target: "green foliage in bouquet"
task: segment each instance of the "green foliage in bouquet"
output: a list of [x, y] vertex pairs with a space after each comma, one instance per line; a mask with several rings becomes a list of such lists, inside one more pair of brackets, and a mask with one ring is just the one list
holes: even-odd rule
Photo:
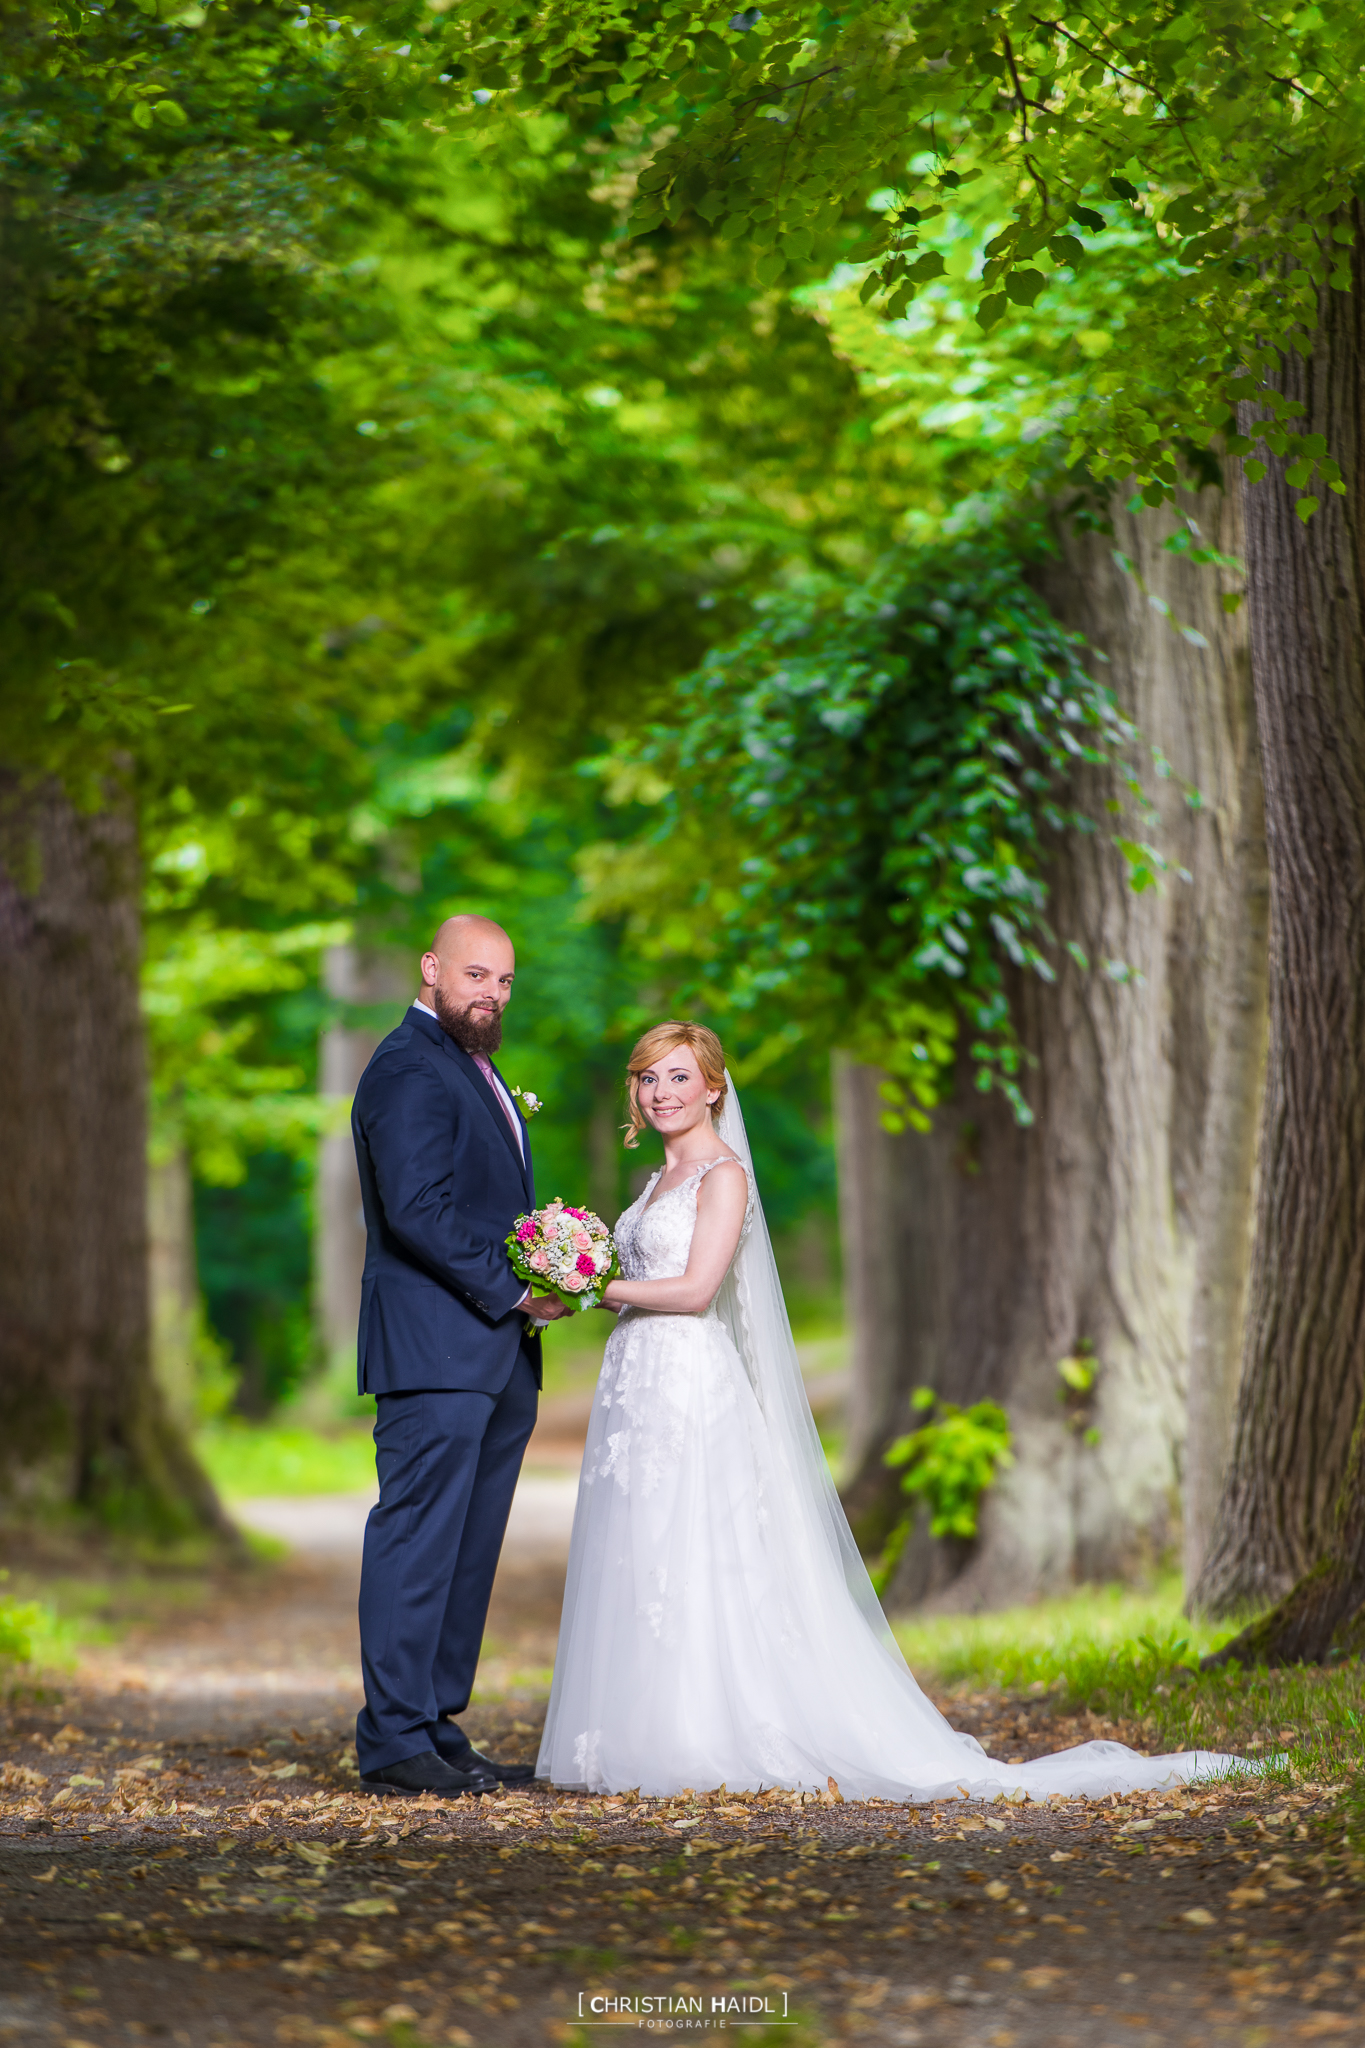
[[589, 1210], [571, 1207], [558, 1198], [543, 1208], [518, 1218], [505, 1240], [513, 1268], [517, 1275], [540, 1292], [553, 1295], [575, 1311], [599, 1307], [606, 1287], [621, 1270], [613, 1236], [601, 1218]]

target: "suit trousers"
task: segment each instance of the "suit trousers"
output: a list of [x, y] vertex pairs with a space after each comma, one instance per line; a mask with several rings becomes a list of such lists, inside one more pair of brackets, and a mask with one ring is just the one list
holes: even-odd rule
[[360, 1774], [367, 1775], [434, 1747], [431, 1726], [441, 1716], [459, 1714], [469, 1704], [492, 1587], [523, 1454], [537, 1415], [536, 1375], [523, 1346], [501, 1393], [431, 1390], [379, 1395], [374, 1433], [381, 1496], [366, 1525], [359, 1604], [365, 1707], [358, 1716], [356, 1741]]

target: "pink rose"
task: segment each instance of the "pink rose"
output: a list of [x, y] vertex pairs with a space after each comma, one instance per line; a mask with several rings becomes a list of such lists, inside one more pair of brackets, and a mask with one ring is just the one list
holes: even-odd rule
[[550, 1263], [547, 1253], [543, 1250], [538, 1250], [530, 1255], [527, 1262], [531, 1269], [539, 1273], [547, 1271]]
[[561, 1284], [568, 1291], [575, 1294], [584, 1290], [588, 1283], [588, 1278], [578, 1272], [573, 1272], [564, 1276]]
[[589, 1251], [592, 1246], [592, 1239], [589, 1233], [581, 1229], [572, 1233], [570, 1240], [573, 1248], [580, 1253]]
[[576, 1261], [576, 1272], [588, 1279], [595, 1277], [597, 1269], [593, 1258], [585, 1253], [581, 1253]]

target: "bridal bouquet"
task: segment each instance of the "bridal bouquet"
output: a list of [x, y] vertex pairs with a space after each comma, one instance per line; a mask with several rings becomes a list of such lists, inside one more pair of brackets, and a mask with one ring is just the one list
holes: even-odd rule
[[545, 1207], [518, 1218], [506, 1241], [514, 1271], [526, 1282], [557, 1295], [573, 1308], [585, 1310], [597, 1307], [608, 1282], [621, 1271], [611, 1231], [596, 1214], [555, 1200]]

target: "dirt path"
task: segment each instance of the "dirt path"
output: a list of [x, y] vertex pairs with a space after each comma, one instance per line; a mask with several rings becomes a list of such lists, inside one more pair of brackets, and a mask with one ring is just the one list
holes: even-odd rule
[[[741, 2000], [766, 2002], [773, 2043], [845, 2037], [926, 2048], [1115, 2048], [1117, 2043], [1364, 2041], [1365, 1921], [1326, 1798], [1228, 1794], [973, 1812], [717, 1798], [659, 1803], [528, 1795], [447, 1807], [358, 1798], [348, 1744], [356, 1694], [354, 1596], [363, 1502], [339, 1499], [254, 1505], [251, 1519], [296, 1545], [285, 1565], [217, 1591], [189, 1621], [141, 1631], [91, 1658], [61, 1702], [13, 1705], [0, 1755], [0, 2041], [88, 2048], [153, 2038], [184, 2048], [254, 2043], [526, 2044], [600, 2036], [602, 2023], [650, 2025], [630, 2001], [675, 2000], [652, 2024], [669, 2032], [739, 2024]], [[471, 1731], [504, 1755], [534, 1755], [557, 1618], [573, 1476], [547, 1465], [522, 1492], [497, 1588]], [[1056, 1745], [1037, 1710], [1012, 1722], [1020, 1754]]]

